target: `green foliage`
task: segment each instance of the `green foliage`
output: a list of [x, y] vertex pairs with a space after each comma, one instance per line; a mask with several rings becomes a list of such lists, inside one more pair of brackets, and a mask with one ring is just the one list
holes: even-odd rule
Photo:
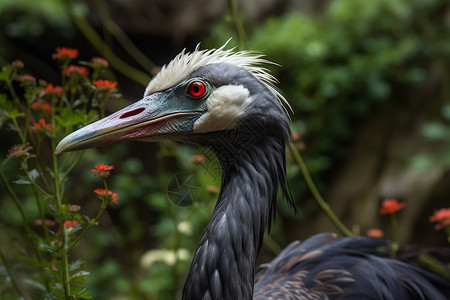
[[[73, 25], [71, 21], [65, 0], [43, 0], [39, 1], [27, 0], [4, 0], [0, 2], [0, 14], [4, 16], [0, 22], [0, 26], [4, 28], [4, 32], [7, 36], [16, 38], [21, 37], [26, 37], [35, 38], [43, 35], [50, 28], [56, 29], [68, 38], [74, 34]], [[85, 17], [88, 11], [85, 3], [76, 1], [75, 6], [76, 13]]]
[[[260, 26], [255, 26], [248, 36], [250, 49], [256, 49], [281, 66], [268, 66], [280, 82], [280, 88], [291, 104], [294, 111], [292, 128], [294, 132], [298, 132], [306, 146], [304, 152], [308, 166], [313, 174], [320, 173], [322, 177], [315, 176], [320, 186], [323, 184], [328, 173], [339, 166], [346, 154], [355, 129], [378, 108], [388, 101], [401, 104], [408, 102], [408, 92], [427, 77], [431, 66], [444, 66], [446, 60], [448, 66], [450, 43], [448, 38], [449, 30], [442, 12], [445, 11], [446, 1], [432, 0], [391, 1], [387, 0], [364, 1], [352, 0], [335, 0], [330, 3], [323, 15], [317, 16], [304, 15], [294, 12], [278, 17], [269, 18]], [[218, 45], [232, 35], [231, 28], [221, 25], [216, 29], [209, 42]], [[304, 198], [300, 195], [305, 189], [296, 184], [295, 193], [298, 198]], [[427, 101], [436, 101], [439, 106], [440, 99], [427, 99]], [[294, 166], [289, 172], [297, 173]]]
[[[90, 273], [84, 269], [84, 263], [80, 260], [69, 258], [83, 236], [94, 226], [98, 224], [98, 219], [108, 205], [116, 201], [114, 193], [107, 190], [106, 181], [107, 173], [97, 168], [96, 175], [103, 180], [104, 190], [97, 190], [100, 206], [95, 217], [79, 213], [82, 207], [68, 203], [65, 185], [69, 174], [81, 159], [82, 152], [75, 157], [70, 154], [57, 157], [53, 155], [56, 144], [67, 132], [98, 118], [97, 106], [102, 114], [108, 98], [114, 98], [116, 91], [112, 88], [99, 85], [98, 76], [104, 73], [105, 66], [92, 66], [95, 75], [89, 79], [87, 68], [68, 64], [78, 56], [78, 51], [73, 49], [65, 49], [69, 54], [61, 54], [64, 50], [59, 49], [53, 57], [59, 62], [63, 74], [62, 87], [37, 80], [29, 74], [22, 74], [23, 63], [19, 60], [2, 67], [0, 75], [0, 111], [2, 124], [8, 124], [1, 129], [14, 133], [12, 140], [19, 144], [11, 145], [8, 153], [3, 153], [0, 165], [0, 179], [6, 191], [1, 202], [1, 211], [5, 213], [0, 228], [2, 243], [0, 250], [0, 263], [4, 266], [0, 286], [1, 298], [18, 297], [29, 299], [91, 299], [85, 283]], [[13, 245], [10, 249], [4, 245]], [[93, 108], [92, 102], [98, 103]]]

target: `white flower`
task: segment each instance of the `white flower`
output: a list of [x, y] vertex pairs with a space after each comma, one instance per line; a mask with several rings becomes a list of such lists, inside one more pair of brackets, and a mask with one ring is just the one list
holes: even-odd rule
[[188, 250], [183, 248], [181, 248], [176, 251], [167, 249], [155, 249], [147, 251], [141, 258], [141, 266], [144, 268], [150, 268], [154, 263], [158, 262], [162, 262], [168, 265], [174, 265], [177, 260], [182, 261], [186, 261], [190, 259], [190, 254]]
[[192, 235], [192, 224], [190, 222], [186, 221], [181, 221], [183, 222], [178, 223], [177, 228], [178, 231], [183, 234], [188, 235]]

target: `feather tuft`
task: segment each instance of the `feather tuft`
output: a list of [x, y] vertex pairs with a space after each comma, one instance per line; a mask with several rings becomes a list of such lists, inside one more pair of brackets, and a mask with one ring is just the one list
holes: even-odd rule
[[170, 62], [162, 67], [161, 71], [149, 82], [144, 93], [144, 97], [156, 92], [161, 91], [174, 86], [186, 79], [188, 75], [201, 67], [213, 64], [222, 63], [227, 63], [244, 68], [266, 85], [269, 90], [274, 94], [287, 112], [292, 110], [291, 106], [276, 86], [278, 82], [276, 78], [268, 72], [270, 70], [260, 65], [269, 64], [278, 65], [268, 60], [263, 58], [263, 55], [248, 51], [234, 51], [234, 48], [230, 49], [225, 49], [228, 41], [218, 49], [200, 50], [198, 44], [193, 52], [186, 52], [185, 49], [180, 53]]

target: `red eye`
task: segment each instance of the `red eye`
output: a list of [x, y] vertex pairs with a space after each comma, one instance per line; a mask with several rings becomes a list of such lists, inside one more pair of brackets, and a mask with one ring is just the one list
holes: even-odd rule
[[206, 87], [204, 83], [200, 81], [193, 81], [195, 82], [190, 83], [188, 87], [188, 91], [189, 95], [195, 98], [198, 98], [203, 96], [204, 95], [206, 91]]

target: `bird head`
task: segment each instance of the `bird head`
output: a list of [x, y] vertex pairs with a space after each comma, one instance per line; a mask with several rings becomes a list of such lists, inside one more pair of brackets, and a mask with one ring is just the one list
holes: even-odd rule
[[257, 55], [245, 51], [237, 52], [224, 49], [225, 45], [218, 49], [204, 50], [195, 49], [192, 53], [182, 52], [160, 71], [148, 84], [142, 99], [104, 118], [82, 128], [65, 137], [56, 148], [55, 153], [92, 148], [129, 140], [137, 139], [155, 141], [167, 139], [195, 144], [205, 144], [215, 134], [254, 122], [266, 124], [262, 127], [275, 129], [281, 123], [289, 123], [283, 104], [290, 106], [274, 86], [276, 79], [260, 66], [270, 62]]

